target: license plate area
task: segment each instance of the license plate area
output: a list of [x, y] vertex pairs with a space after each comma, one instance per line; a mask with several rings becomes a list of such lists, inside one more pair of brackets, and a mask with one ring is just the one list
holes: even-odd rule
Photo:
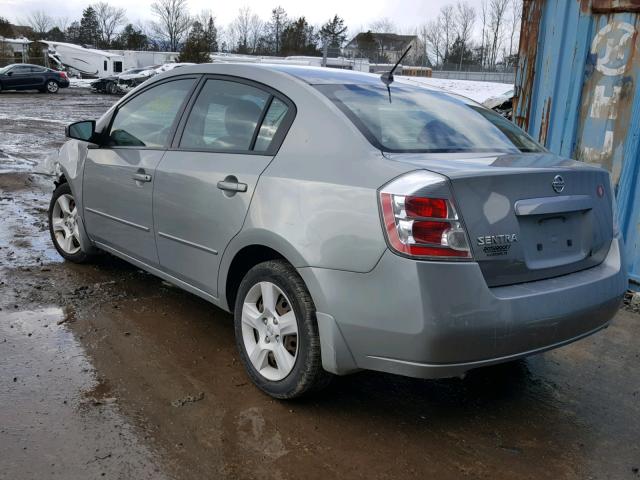
[[540, 215], [531, 215], [519, 218], [521, 235], [525, 259], [528, 268], [532, 270], [550, 268], [565, 265], [582, 261], [591, 254], [592, 230], [592, 211], [583, 211]]

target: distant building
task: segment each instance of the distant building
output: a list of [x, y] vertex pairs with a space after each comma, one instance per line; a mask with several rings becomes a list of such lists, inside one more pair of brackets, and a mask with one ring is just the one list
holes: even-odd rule
[[32, 42], [25, 38], [6, 38], [0, 35], [0, 66], [16, 62], [27, 62], [28, 56], [29, 46]]
[[392, 33], [384, 33], [362, 32], [354, 37], [344, 48], [344, 55], [351, 58], [369, 58], [372, 63], [396, 63], [405, 51], [411, 46], [411, 50], [403, 62], [407, 64], [414, 64], [416, 58], [420, 53], [418, 46], [419, 38], [415, 35], [400, 35]]

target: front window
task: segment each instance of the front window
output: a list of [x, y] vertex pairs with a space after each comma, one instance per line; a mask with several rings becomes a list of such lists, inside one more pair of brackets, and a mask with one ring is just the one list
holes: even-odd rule
[[179, 111], [194, 83], [194, 79], [182, 79], [164, 83], [143, 92], [133, 98], [117, 110], [110, 130], [108, 142], [110, 146], [149, 147], [163, 147], [168, 143], [171, 130]]
[[545, 150], [514, 124], [496, 113], [460, 96], [423, 88], [393, 84], [390, 92], [381, 82], [381, 86], [363, 85], [319, 85], [315, 87], [329, 97], [354, 123], [374, 145], [384, 151], [437, 153], [454, 152], [539, 152]]

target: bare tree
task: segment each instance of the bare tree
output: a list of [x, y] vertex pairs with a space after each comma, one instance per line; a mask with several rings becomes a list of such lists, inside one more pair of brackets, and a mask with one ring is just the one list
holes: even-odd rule
[[440, 23], [438, 20], [432, 20], [422, 27], [424, 33], [427, 55], [435, 59], [432, 62], [433, 67], [440, 65], [443, 58], [443, 46], [444, 38]]
[[490, 0], [489, 7], [489, 12], [491, 40], [491, 48], [489, 62], [491, 67], [495, 68], [497, 61], [497, 56], [501, 46], [506, 13], [510, 0]]
[[448, 61], [449, 55], [449, 50], [453, 42], [454, 31], [455, 11], [454, 6], [449, 4], [442, 7], [438, 16], [439, 28], [442, 32], [443, 42], [443, 60], [444, 62]]
[[514, 39], [516, 37], [516, 33], [519, 33], [520, 26], [523, 7], [523, 0], [511, 0], [511, 31], [510, 35], [509, 56], [510, 61], [513, 55]]
[[100, 1], [93, 5], [100, 28], [101, 41], [104, 46], [109, 46], [113, 39], [117, 28], [123, 25], [126, 21], [126, 10], [123, 8], [118, 8], [110, 5], [105, 1]]
[[66, 31], [68, 27], [71, 22], [70, 18], [66, 16], [62, 16], [60, 17], [56, 17], [54, 21], [55, 26], [57, 26], [62, 32]]
[[238, 50], [241, 53], [255, 53], [263, 30], [264, 24], [256, 14], [252, 12], [251, 8], [247, 6], [240, 9], [238, 15], [229, 26], [229, 32], [231, 47]]
[[377, 20], [373, 22], [369, 25], [369, 29], [374, 33], [394, 33], [396, 30], [396, 26], [389, 18], [385, 17]]
[[466, 0], [464, 1], [459, 0], [456, 6], [455, 16], [456, 24], [456, 34], [458, 39], [461, 44], [461, 49], [459, 65], [459, 69], [461, 71], [464, 53], [471, 38], [476, 19], [476, 11]]
[[486, 51], [488, 47], [488, 42], [487, 40], [488, 32], [487, 28], [488, 24], [488, 0], [481, 0], [481, 13], [482, 23], [481, 40], [480, 61], [481, 67], [484, 68], [486, 63]]
[[168, 44], [168, 48], [172, 51], [178, 51], [179, 45], [191, 26], [191, 17], [188, 10], [187, 0], [156, 0], [151, 6], [152, 13], [157, 17], [157, 21], [152, 22], [151, 26], [154, 33], [164, 40]]
[[28, 25], [32, 28], [35, 34], [43, 38], [47, 32], [52, 28], [53, 24], [53, 18], [45, 12], [40, 10], [34, 12], [28, 16], [27, 21]]

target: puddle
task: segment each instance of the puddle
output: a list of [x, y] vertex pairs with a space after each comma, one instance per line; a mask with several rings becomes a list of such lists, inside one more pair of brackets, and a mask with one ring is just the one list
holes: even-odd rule
[[0, 264], [5, 267], [20, 267], [38, 265], [63, 261], [53, 246], [48, 229], [48, 207], [50, 191], [54, 188], [51, 180], [34, 175], [16, 174], [5, 174], [2, 182], [6, 184], [9, 177], [13, 177], [15, 188], [11, 188], [0, 186]]
[[118, 411], [116, 396], [98, 377], [82, 346], [67, 327], [66, 322], [73, 319], [73, 313], [54, 306], [37, 310], [9, 312], [0, 311], [0, 437], [0, 478], [59, 478], [63, 479], [112, 478], [164, 478], [154, 453], [139, 440], [134, 429]]

